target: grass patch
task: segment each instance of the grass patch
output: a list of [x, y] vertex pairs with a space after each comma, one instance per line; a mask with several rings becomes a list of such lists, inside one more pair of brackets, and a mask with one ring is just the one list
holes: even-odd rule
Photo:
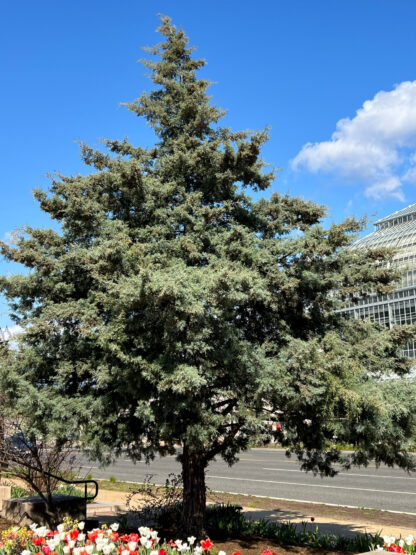
[[138, 483], [134, 483], [119, 481], [114, 482], [110, 480], [101, 480], [95, 479], [99, 485], [99, 489], [107, 490], [123, 492], [130, 493], [132, 489], [142, 484]]

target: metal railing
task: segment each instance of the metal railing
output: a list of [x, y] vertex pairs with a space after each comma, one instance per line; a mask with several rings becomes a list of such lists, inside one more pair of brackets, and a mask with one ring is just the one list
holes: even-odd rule
[[[48, 472], [43, 472], [52, 478], [70, 485], [80, 484], [84, 484], [84, 497], [85, 501], [91, 501], [96, 498], [98, 494], [99, 486], [97, 481], [91, 479], [85, 480], [68, 480], [64, 478], [60, 477]], [[88, 484], [94, 484], [95, 488], [95, 493], [91, 496], [88, 495]]]

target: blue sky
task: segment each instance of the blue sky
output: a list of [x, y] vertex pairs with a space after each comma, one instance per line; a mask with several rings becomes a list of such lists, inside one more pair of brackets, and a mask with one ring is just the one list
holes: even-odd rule
[[[242, 0], [179, 0], [144, 2], [137, 0], [4, 0], [0, 7], [0, 68], [3, 85], [0, 89], [0, 147], [2, 166], [0, 185], [0, 237], [5, 238], [21, 225], [51, 226], [30, 195], [31, 188], [48, 186], [47, 174], [56, 170], [66, 175], [86, 171], [80, 163], [77, 140], [97, 146], [100, 138], [128, 138], [138, 145], [149, 146], [153, 139], [148, 127], [119, 104], [132, 100], [151, 85], [137, 59], [143, 56], [141, 46], [157, 43], [157, 13], [167, 14], [186, 31], [198, 54], [209, 62], [201, 74], [215, 82], [210, 91], [214, 102], [229, 111], [223, 123], [235, 129], [256, 129], [271, 125], [271, 139], [264, 149], [265, 160], [282, 169], [271, 190], [293, 193], [329, 206], [329, 221], [340, 221], [348, 215], [380, 217], [416, 201], [416, 32], [416, 3], [412, 0], [261, 0], [257, 2]], [[0, 327], [9, 323], [6, 306], [0, 303]], [[19, 268], [0, 262], [0, 272], [15, 272]]]

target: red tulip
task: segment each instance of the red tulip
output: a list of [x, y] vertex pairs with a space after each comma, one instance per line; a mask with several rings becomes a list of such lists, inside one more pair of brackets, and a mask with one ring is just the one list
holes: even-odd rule
[[400, 547], [400, 546], [395, 544], [391, 544], [388, 549], [389, 552], [400, 553], [405, 553], [405, 552], [404, 548]]
[[201, 541], [201, 545], [204, 551], [205, 550], [210, 550], [213, 545], [209, 538], [207, 540], [203, 540]]

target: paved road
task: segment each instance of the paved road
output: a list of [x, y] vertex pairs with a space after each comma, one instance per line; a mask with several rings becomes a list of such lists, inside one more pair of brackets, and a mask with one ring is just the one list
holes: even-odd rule
[[[220, 459], [210, 464], [207, 471], [207, 484], [212, 490], [305, 501], [360, 507], [368, 507], [416, 514], [416, 473], [409, 475], [402, 470], [389, 468], [384, 466], [377, 469], [372, 465], [367, 468], [357, 468], [347, 472], [342, 472], [334, 478], [324, 478], [300, 471], [296, 460], [287, 458], [283, 450], [267, 449], [254, 449], [241, 454], [239, 463], [230, 468]], [[134, 464], [126, 457], [119, 458], [115, 464], [104, 469], [100, 469], [97, 464], [80, 457], [81, 472], [90, 473], [97, 478], [108, 478], [112, 476], [124, 481], [143, 482], [147, 474], [153, 474], [152, 483], [163, 484], [169, 473], [180, 474], [180, 467], [174, 457], [158, 458], [149, 465], [142, 462]]]

